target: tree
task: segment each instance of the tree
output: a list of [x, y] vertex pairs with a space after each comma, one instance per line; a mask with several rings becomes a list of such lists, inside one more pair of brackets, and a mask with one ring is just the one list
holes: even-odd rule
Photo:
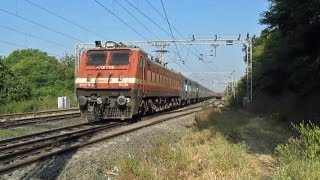
[[54, 97], [64, 95], [72, 94], [73, 90], [74, 72], [74, 68], [72, 61], [74, 61], [72, 56], [67, 56], [60, 61], [56, 58], [52, 56], [48, 56], [47, 53], [38, 50], [32, 49], [26, 49], [22, 50], [17, 50], [13, 52], [6, 58], [2, 61], [8, 66], [9, 71], [12, 73], [12, 77], [6, 80], [6, 82], [4, 85], [5, 93], [8, 97], [5, 99], [10, 100], [19, 100], [26, 99], [26, 95], [29, 99], [31, 98]]

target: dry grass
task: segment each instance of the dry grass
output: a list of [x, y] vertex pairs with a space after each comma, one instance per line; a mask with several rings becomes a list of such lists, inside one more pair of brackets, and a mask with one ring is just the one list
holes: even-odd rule
[[183, 137], [179, 142], [172, 144], [169, 139], [159, 139], [157, 146], [145, 159], [128, 158], [120, 160], [118, 164], [121, 170], [118, 178], [121, 179], [219, 179], [223, 178], [228, 179], [255, 179], [259, 177], [258, 165], [252, 156], [248, 154], [248, 147], [242, 143], [233, 143], [228, 140], [228, 137], [212, 128], [209, 121], [212, 112], [208, 111], [197, 115], [193, 131]]
[[247, 155], [247, 147], [243, 144], [232, 144], [228, 142], [226, 138], [219, 133], [213, 133], [209, 130], [191, 133], [182, 138], [180, 142], [176, 144], [170, 144], [168, 140], [164, 139], [160, 140], [157, 147], [152, 153], [148, 155], [146, 159], [139, 159], [129, 158], [120, 160], [119, 164], [121, 172], [118, 178], [121, 179], [214, 179], [218, 178], [237, 179], [237, 178], [244, 179], [256, 178], [258, 175], [257, 166], [251, 157]]
[[[143, 159], [131, 159], [122, 160], [120, 166], [121, 169], [119, 179], [275, 179], [319, 179], [320, 175], [319, 170], [320, 166], [319, 159], [320, 145], [319, 147], [320, 137], [319, 128], [315, 126], [309, 127], [300, 126], [298, 130], [301, 134], [299, 138], [290, 138], [296, 136], [296, 132], [291, 131], [292, 128], [271, 115], [263, 117], [237, 110], [227, 108], [222, 110], [216, 109], [196, 114], [194, 126], [191, 126], [192, 131], [183, 137], [179, 142], [172, 144], [170, 140], [166, 139], [159, 140], [158, 145], [153, 152]], [[129, 166], [131, 161], [138, 162], [133, 165]]]

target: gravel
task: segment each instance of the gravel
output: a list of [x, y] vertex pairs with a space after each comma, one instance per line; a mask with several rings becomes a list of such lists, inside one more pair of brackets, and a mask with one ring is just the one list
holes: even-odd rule
[[114, 179], [114, 175], [120, 170], [114, 165], [119, 158], [126, 157], [145, 157], [147, 153], [151, 151], [159, 138], [168, 137], [173, 141], [177, 140], [187, 133], [191, 129], [189, 128], [194, 122], [194, 114], [180, 118], [178, 118], [163, 122], [159, 124], [141, 129], [127, 134], [116, 137], [109, 140], [79, 149], [78, 151], [66, 153], [59, 156], [55, 156], [51, 158], [28, 166], [15, 171], [9, 174], [3, 175], [0, 179]]

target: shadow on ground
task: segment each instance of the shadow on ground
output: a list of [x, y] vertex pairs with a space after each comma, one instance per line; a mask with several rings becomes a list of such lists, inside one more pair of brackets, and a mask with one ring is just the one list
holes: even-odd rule
[[227, 137], [230, 142], [235, 143], [245, 143], [249, 148], [250, 153], [266, 154], [271, 155], [278, 144], [285, 143], [294, 133], [288, 129], [292, 129], [292, 126], [276, 120], [276, 118], [268, 117], [260, 117], [257, 115], [250, 114], [241, 110], [229, 109], [230, 108], [225, 108], [220, 110], [220, 112], [212, 112], [209, 116], [208, 121], [201, 121], [197, 123], [198, 129], [205, 129], [210, 128], [215, 131], [221, 133]]

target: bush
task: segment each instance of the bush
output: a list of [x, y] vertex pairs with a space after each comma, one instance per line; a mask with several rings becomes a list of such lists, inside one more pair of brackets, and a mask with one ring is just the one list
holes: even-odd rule
[[297, 138], [293, 138], [289, 139], [288, 143], [279, 145], [276, 149], [276, 153], [278, 156], [279, 164], [275, 176], [278, 179], [306, 179], [304, 178], [313, 179], [318, 179], [320, 176], [319, 168], [320, 170], [320, 128], [313, 124], [309, 123], [309, 124], [302, 123], [295, 127], [301, 135]]
[[[52, 98], [50, 97], [45, 97], [47, 98], [36, 99], [21, 101], [14, 101], [6, 103], [2, 106], [0, 106], [0, 114], [22, 113], [26, 112], [41, 111], [57, 109], [57, 99], [56, 97]], [[76, 98], [72, 95], [70, 95], [71, 107], [77, 107], [77, 105]]]

